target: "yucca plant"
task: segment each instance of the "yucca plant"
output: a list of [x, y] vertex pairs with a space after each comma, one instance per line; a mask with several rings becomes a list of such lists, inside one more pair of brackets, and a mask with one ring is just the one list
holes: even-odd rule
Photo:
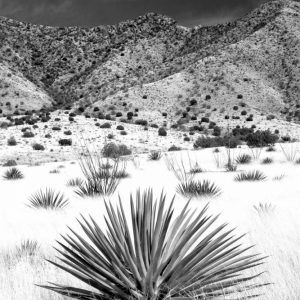
[[192, 180], [192, 181], [185, 183], [179, 183], [177, 187], [177, 192], [182, 195], [186, 197], [216, 197], [220, 195], [222, 190], [213, 183], [207, 180], [199, 181]]
[[267, 157], [262, 160], [262, 164], [272, 164], [273, 163], [273, 159], [269, 157]]
[[103, 170], [103, 165], [107, 164], [108, 166], [109, 162], [104, 163], [103, 158], [99, 155], [97, 151], [93, 153], [85, 146], [83, 154], [79, 156], [79, 163], [86, 180], [83, 184], [81, 184], [75, 192], [81, 197], [102, 195], [109, 196], [113, 194], [116, 190], [119, 184], [121, 179], [125, 177], [127, 164], [125, 160], [116, 159], [112, 160], [112, 165], [110, 169], [104, 168]]
[[261, 171], [255, 170], [256, 171], [243, 172], [235, 177], [234, 180], [237, 181], [241, 182], [242, 181], [263, 181], [267, 178]]
[[[166, 197], [162, 192], [159, 201], [154, 201], [152, 189], [143, 193], [137, 192], [135, 202], [131, 194], [131, 213], [129, 219], [125, 214], [121, 198], [116, 208], [105, 202], [107, 230], [99, 226], [93, 218], [87, 219], [83, 217], [78, 221], [85, 234], [85, 238], [76, 231], [72, 230], [72, 235], [63, 236], [63, 242], [57, 242], [62, 249], [57, 249], [60, 255], [61, 263], [49, 262], [57, 267], [74, 276], [91, 287], [91, 290], [59, 284], [54, 284], [42, 287], [68, 297], [75, 299], [161, 300], [216, 299], [220, 296], [232, 295], [232, 299], [246, 299], [251, 298], [251, 291], [264, 285], [254, 282], [260, 274], [254, 275], [243, 275], [243, 272], [262, 264], [265, 258], [247, 252], [250, 248], [244, 248], [239, 244], [241, 237], [233, 235], [231, 230], [224, 228], [228, 225], [214, 226], [218, 218], [207, 215], [208, 206], [199, 212], [195, 211], [191, 212], [188, 204], [183, 208], [178, 216], [174, 216], [174, 200], [167, 206]], [[239, 295], [247, 290], [248, 296]]]
[[235, 160], [236, 163], [239, 164], [247, 164], [251, 163], [252, 159], [252, 157], [248, 154], [240, 154]]
[[162, 156], [162, 155], [160, 151], [152, 151], [149, 155], [149, 157], [148, 155], [149, 160], [156, 161], [160, 160]]
[[70, 187], [76, 187], [80, 186], [84, 183], [83, 179], [79, 178], [73, 178], [69, 180], [66, 185]]
[[64, 194], [55, 191], [52, 189], [48, 188], [44, 190], [46, 191], [41, 190], [36, 193], [29, 199], [30, 205], [28, 205], [32, 208], [41, 209], [51, 209], [49, 210], [61, 209], [67, 206], [69, 202], [68, 199], [65, 198]]
[[273, 213], [275, 210], [275, 206], [273, 204], [269, 203], [259, 203], [259, 205], [255, 206], [254, 207], [255, 211], [260, 215], [265, 215]]
[[9, 180], [16, 180], [23, 179], [24, 177], [23, 173], [17, 168], [15, 167], [13, 167], [5, 171], [4, 175], [3, 176], [4, 179]]

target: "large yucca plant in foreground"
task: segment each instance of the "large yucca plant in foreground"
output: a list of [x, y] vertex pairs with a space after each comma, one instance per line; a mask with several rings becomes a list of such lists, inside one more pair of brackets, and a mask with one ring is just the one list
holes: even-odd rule
[[237, 243], [241, 237], [232, 236], [232, 230], [225, 230], [226, 225], [214, 226], [217, 217], [207, 216], [207, 206], [200, 212], [190, 212], [188, 203], [178, 216], [174, 216], [173, 200], [170, 205], [166, 205], [166, 197], [162, 194], [159, 201], [154, 201], [152, 190], [148, 191], [142, 194], [138, 190], [135, 202], [131, 195], [131, 215], [129, 219], [125, 216], [121, 198], [116, 209], [110, 204], [106, 203], [106, 218], [107, 229], [105, 232], [92, 218], [88, 220], [83, 217], [79, 222], [86, 236], [82, 237], [76, 232], [72, 230], [73, 235], [63, 236], [64, 242], [58, 242], [63, 250], [57, 250], [61, 256], [60, 260], [64, 264], [52, 262], [57, 267], [69, 273], [89, 285], [92, 290], [56, 284], [49, 286], [41, 286], [63, 295], [76, 299], [156, 300], [169, 299], [177, 300], [192, 299], [214, 299], [219, 296], [233, 294], [233, 298], [244, 299], [250, 298], [249, 294], [243, 297], [234, 293], [249, 290], [263, 285], [255, 285], [252, 280], [258, 276], [243, 276], [241, 272], [261, 264], [263, 259], [257, 256], [247, 253], [249, 248], [243, 248]]

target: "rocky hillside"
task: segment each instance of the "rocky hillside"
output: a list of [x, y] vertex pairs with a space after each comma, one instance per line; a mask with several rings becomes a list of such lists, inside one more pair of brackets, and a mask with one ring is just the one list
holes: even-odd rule
[[0, 111], [4, 114], [51, 107], [70, 106], [88, 113], [124, 117], [128, 113], [139, 111], [139, 116], [152, 121], [162, 119], [173, 125], [200, 120], [205, 117], [224, 125], [230, 120], [252, 125], [262, 119], [272, 120], [276, 118], [296, 122], [300, 120], [300, 1], [280, 1], [270, 1], [242, 18], [229, 24], [207, 27], [185, 28], [177, 25], [175, 21], [167, 17], [151, 13], [131, 21], [127, 21], [114, 26], [101, 26], [93, 28], [56, 28], [26, 24], [3, 18], [0, 19], [0, 58]]

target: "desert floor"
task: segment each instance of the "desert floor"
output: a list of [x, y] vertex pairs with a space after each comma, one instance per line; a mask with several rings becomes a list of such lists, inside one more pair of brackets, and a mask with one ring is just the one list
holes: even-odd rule
[[[267, 256], [266, 263], [256, 271], [266, 272], [260, 278], [261, 282], [269, 282], [273, 284], [262, 289], [263, 295], [258, 299], [271, 300], [293, 300], [300, 299], [300, 221], [299, 214], [300, 210], [299, 191], [300, 165], [287, 161], [280, 146], [276, 145], [276, 152], [262, 151], [260, 158], [247, 165], [240, 165], [237, 171], [250, 170], [261, 170], [267, 177], [266, 181], [242, 183], [234, 181], [236, 172], [226, 172], [223, 166], [226, 162], [226, 149], [220, 148], [220, 154], [214, 154], [212, 149], [165, 153], [160, 161], [150, 161], [147, 154], [141, 154], [128, 161], [127, 168], [130, 177], [122, 180], [115, 194], [109, 200], [115, 203], [119, 194], [125, 207], [129, 212], [129, 196], [139, 188], [144, 189], [152, 187], [158, 198], [163, 189], [169, 200], [176, 194], [177, 181], [173, 173], [167, 169], [164, 156], [169, 155], [178, 161], [183, 160], [188, 168], [196, 163], [205, 171], [196, 175], [196, 179], [209, 179], [222, 189], [222, 193], [219, 197], [211, 199], [191, 199], [191, 206], [200, 209], [209, 201], [209, 212], [214, 215], [221, 213], [218, 223], [229, 223], [229, 228], [236, 228], [236, 234], [248, 233], [242, 240], [245, 245], [256, 245], [251, 251]], [[61, 234], [69, 232], [67, 225], [81, 233], [76, 220], [81, 214], [85, 216], [91, 215], [103, 226], [104, 201], [102, 197], [82, 199], [74, 193], [74, 189], [66, 186], [67, 181], [75, 177], [83, 177], [78, 163], [74, 160], [54, 163], [47, 163], [36, 166], [21, 165], [17, 167], [24, 173], [24, 180], [8, 181], [1, 178], [6, 169], [0, 166], [0, 188], [1, 192], [0, 211], [0, 300], [55, 300], [64, 298], [34, 285], [50, 282], [83, 285], [48, 263], [45, 259], [55, 259], [56, 252], [53, 248]], [[69, 205], [61, 211], [48, 211], [38, 210], [28, 207], [30, 196], [39, 190], [48, 187], [64, 193], [69, 200]], [[35, 256], [28, 256], [17, 253], [17, 247], [25, 240], [36, 240], [40, 247]], [[253, 208], [260, 203], [270, 203], [274, 208], [273, 212], [260, 214]], [[175, 203], [178, 212], [188, 200], [177, 194]], [[241, 153], [252, 154], [246, 146], [232, 151], [231, 155], [235, 157]], [[298, 151], [300, 144], [285, 144], [285, 151]], [[260, 162], [266, 157], [273, 157], [274, 163], [265, 166]], [[285, 175], [279, 180], [275, 180], [275, 176]], [[55, 169], [60, 173], [49, 173]]]

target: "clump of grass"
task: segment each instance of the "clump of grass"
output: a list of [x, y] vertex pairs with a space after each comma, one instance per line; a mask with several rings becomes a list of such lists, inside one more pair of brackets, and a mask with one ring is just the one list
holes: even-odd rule
[[52, 189], [46, 189], [45, 191], [41, 190], [39, 191], [35, 194], [29, 199], [30, 204], [29, 207], [39, 209], [43, 209], [52, 210], [61, 209], [67, 206], [69, 202], [65, 197], [64, 195], [58, 192], [56, 192]]
[[266, 180], [267, 177], [260, 171], [258, 170], [253, 170], [255, 171], [244, 172], [236, 176], [234, 179], [236, 181], [242, 182], [243, 181], [262, 181]]
[[155, 161], [159, 161], [161, 159], [162, 155], [160, 151], [152, 151], [149, 155], [149, 157], [148, 155], [149, 160]]
[[198, 163], [197, 161], [194, 166], [191, 168], [190, 173], [193, 174], [197, 174], [205, 172], [205, 170], [201, 168], [199, 164]]
[[121, 170], [115, 173], [116, 178], [120, 179], [124, 179], [129, 177], [129, 173], [124, 169]]
[[108, 170], [112, 168], [112, 166], [109, 162], [108, 160], [100, 166], [101, 169]]
[[216, 197], [220, 195], [221, 193], [221, 189], [213, 183], [207, 180], [201, 181], [196, 181], [192, 180], [192, 181], [181, 183], [178, 184], [177, 188], [177, 192], [182, 195], [186, 197]]
[[4, 175], [3, 176], [4, 179], [7, 180], [19, 180], [24, 178], [24, 174], [17, 168], [15, 167], [13, 167], [5, 171]]
[[251, 163], [252, 159], [252, 157], [248, 154], [240, 154], [235, 160], [236, 163], [238, 164], [242, 164], [242, 165]]
[[[241, 246], [241, 237], [233, 235], [231, 230], [226, 228], [226, 224], [216, 224], [218, 218], [207, 214], [208, 206], [204, 207], [201, 211], [191, 210], [188, 203], [177, 217], [174, 213], [174, 199], [167, 205], [166, 196], [162, 193], [159, 199], [155, 200], [153, 196], [153, 190], [142, 193], [138, 190], [135, 200], [131, 195], [129, 217], [125, 214], [121, 199], [116, 207], [109, 203], [105, 203], [105, 219], [108, 229], [104, 230], [93, 218], [79, 220], [79, 224], [83, 230], [84, 236], [80, 235], [77, 230], [71, 230], [72, 234], [63, 235], [63, 242], [58, 242], [61, 249], [57, 250], [60, 255], [60, 262], [51, 262], [56, 267], [72, 275], [86, 284], [84, 288], [60, 284], [53, 284], [43, 287], [64, 296], [68, 296], [75, 299], [149, 299], [153, 300], [166, 299], [208, 299], [218, 299], [220, 295], [226, 295], [235, 293], [236, 298], [242, 299], [253, 298], [257, 291], [253, 290], [265, 285], [261, 282], [253, 282], [259, 275], [250, 276], [243, 273], [263, 263], [264, 259], [260, 256], [249, 252], [249, 248]], [[247, 296], [243, 297], [245, 291]]]
[[286, 176], [285, 174], [280, 174], [282, 175], [278, 175], [274, 177], [273, 176], [273, 181], [279, 181], [283, 180]]
[[26, 241], [21, 242], [20, 247], [19, 245], [16, 249], [16, 256], [18, 257], [22, 257], [26, 256], [27, 257], [36, 255], [40, 247], [37, 241], [30, 240], [26, 240]]
[[273, 146], [269, 146], [266, 150], [266, 152], [275, 152], [276, 150], [277, 149]]
[[262, 160], [262, 164], [272, 164], [273, 163], [273, 159], [269, 157], [267, 157]]
[[299, 158], [295, 160], [295, 164], [300, 165], [300, 158]]
[[275, 209], [275, 206], [273, 204], [269, 203], [260, 203], [256, 206], [253, 206], [256, 212], [260, 215], [266, 215], [274, 213]]
[[74, 179], [70, 179], [67, 183], [66, 185], [70, 187], [76, 187], [80, 186], [85, 182], [80, 178], [72, 178]]
[[227, 163], [225, 166], [226, 173], [227, 172], [236, 172], [237, 170], [237, 165], [231, 163]]
[[58, 169], [53, 169], [52, 171], [51, 169], [49, 173], [52, 174], [59, 174], [60, 172], [60, 170]]

